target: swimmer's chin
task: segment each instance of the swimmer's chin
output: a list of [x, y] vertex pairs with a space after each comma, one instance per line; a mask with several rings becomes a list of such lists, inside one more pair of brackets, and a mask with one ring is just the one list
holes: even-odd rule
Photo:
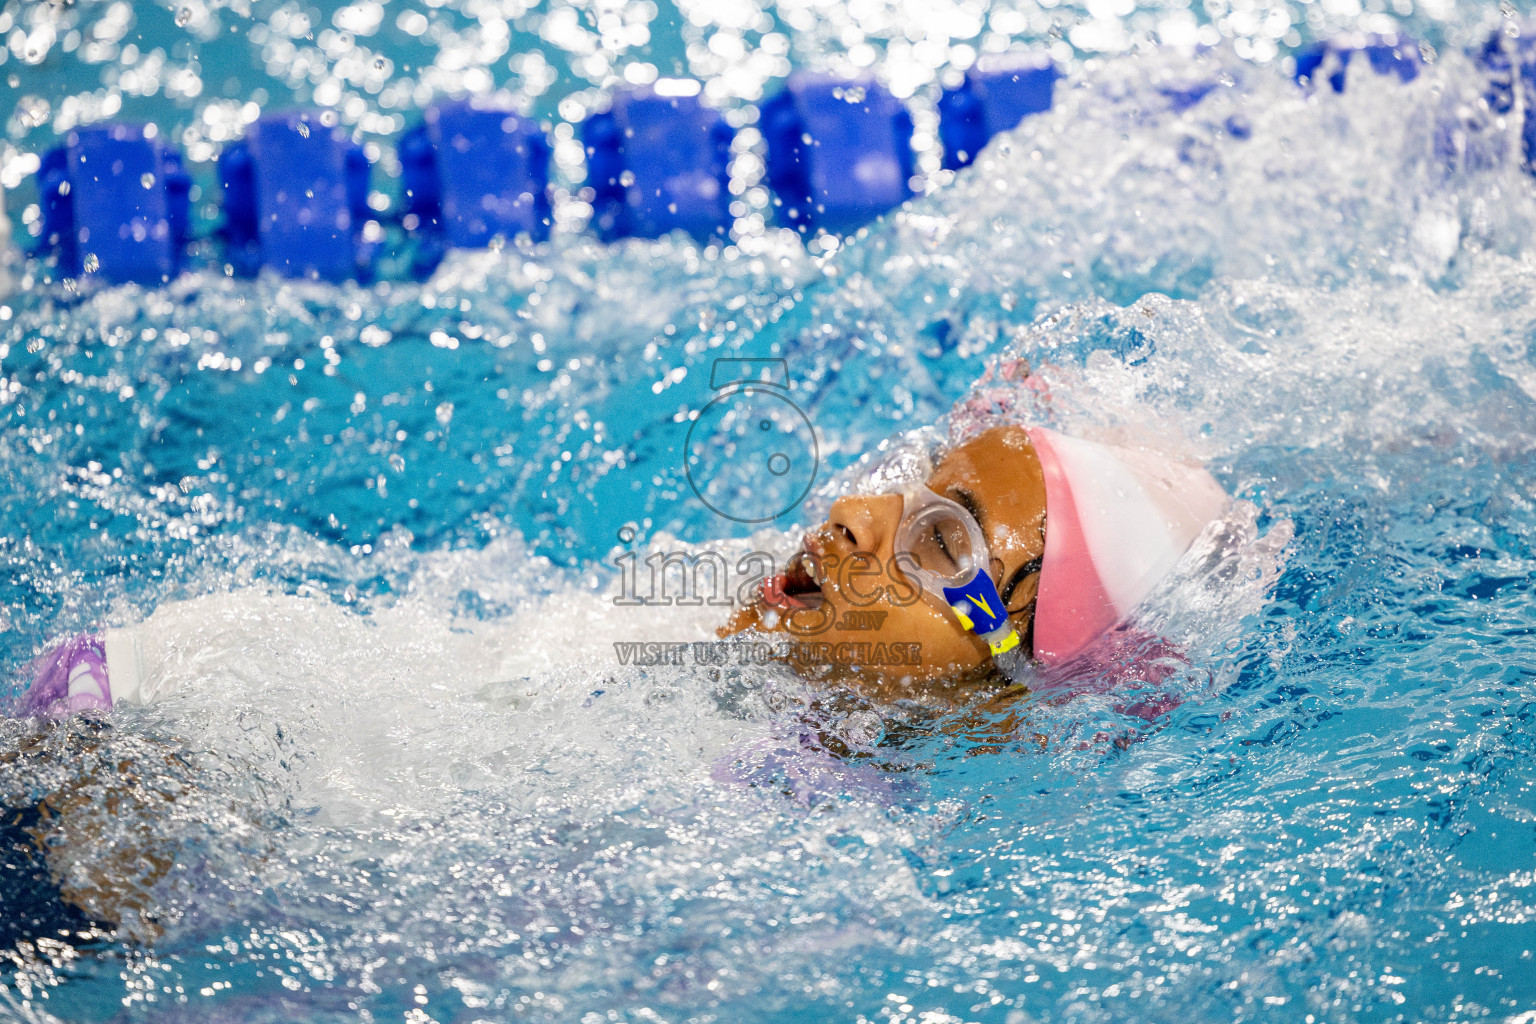
[[748, 631], [762, 630], [760, 602], [755, 601], [751, 604], [743, 606], [733, 611], [725, 623], [716, 628], [715, 633], [718, 638], [723, 639]]
[[751, 602], [735, 609], [724, 624], [716, 628], [716, 636], [722, 639], [746, 632], [772, 633], [801, 639], [797, 631], [788, 627], [788, 619], [798, 610], [818, 610], [821, 604], [818, 596], [814, 606], [807, 601], [794, 608], [776, 606], [764, 591], [759, 591]]
[[[949, 663], [937, 664], [920, 658], [917, 664], [883, 666], [809, 662], [783, 658], [775, 659], [808, 681], [826, 684], [843, 683], [883, 699], [914, 698], [959, 699], [961, 693], [987, 681], [992, 673], [987, 665]], [[787, 640], [798, 643], [814, 643], [817, 637], [801, 635], [787, 626], [785, 613], [760, 597], [750, 604], [739, 607], [715, 633], [721, 639], [736, 637], [749, 640], [755, 636], [779, 644]], [[896, 644], [905, 642], [905, 638], [876, 633], [868, 638], [872, 642]]]
[[797, 609], [780, 608], [760, 595], [749, 604], [740, 607], [732, 613], [724, 624], [716, 628], [716, 636], [722, 639], [748, 633], [762, 634], [780, 641], [788, 640], [792, 642], [816, 642], [823, 630], [814, 626], [797, 628], [793, 617], [797, 611], [819, 612], [820, 606]]

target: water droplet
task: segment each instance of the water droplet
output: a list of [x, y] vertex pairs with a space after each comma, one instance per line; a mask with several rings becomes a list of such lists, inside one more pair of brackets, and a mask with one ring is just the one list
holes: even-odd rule
[[381, 56], [374, 59], [373, 66], [377, 69], [382, 70], [386, 68], [387, 64], [387, 60]]
[[193, 13], [190, 7], [183, 6], [178, 9], [174, 17], [175, 24], [179, 27], [185, 27], [192, 19]]
[[297, 130], [301, 137], [306, 138], [310, 138], [310, 131], [307, 123], [300, 121], [297, 125]]
[[397, 473], [403, 473], [405, 469], [405, 461], [399, 453], [390, 454], [388, 461], [391, 468]]
[[85, 273], [95, 273], [99, 268], [99, 260], [96, 254], [92, 253], [86, 253], [82, 261], [82, 266]]
[[634, 522], [627, 522], [618, 529], [618, 538], [620, 542], [626, 545], [632, 543], [638, 534], [639, 530], [639, 525]]
[[147, 172], [141, 175], [140, 182], [145, 189], [152, 189], [155, 183], [155, 176], [151, 173]]
[[447, 429], [453, 417], [454, 411], [454, 404], [451, 402], [442, 402], [436, 407], [435, 414], [437, 421], [443, 429]]
[[867, 711], [851, 713], [842, 723], [838, 731], [846, 744], [860, 750], [874, 750], [884, 738], [884, 724], [877, 714]]

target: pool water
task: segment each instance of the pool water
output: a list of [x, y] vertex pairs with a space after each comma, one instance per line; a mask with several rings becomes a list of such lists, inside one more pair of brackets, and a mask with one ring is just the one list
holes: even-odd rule
[[[170, 851], [175, 865], [152, 886], [160, 935], [19, 960], [0, 976], [0, 1020], [203, 1021], [1321, 1021], [1536, 1020], [1536, 351], [1536, 183], [1519, 165], [1519, 122], [1486, 115], [1483, 75], [1452, 46], [1412, 84], [1356, 74], [1344, 95], [1305, 96], [1274, 69], [1220, 47], [1194, 57], [1153, 50], [1076, 62], [1053, 110], [999, 141], [956, 179], [828, 253], [769, 229], [708, 250], [680, 238], [603, 247], [572, 231], [535, 250], [455, 255], [430, 282], [353, 286], [187, 275], [164, 289], [45, 284], [11, 294], [0, 312], [1, 660], [16, 669], [55, 636], [138, 620], [176, 649], [159, 699], [49, 734], [55, 757], [32, 756], [27, 725], [0, 721], [0, 793], [11, 804], [112, 764], [133, 763], [144, 813], [89, 810], [75, 827], [94, 844]], [[1186, 649], [1189, 666], [1162, 685], [1184, 701], [1152, 724], [1092, 695], [1032, 704], [1022, 732], [941, 707], [877, 706], [810, 688], [777, 665], [623, 665], [613, 642], [707, 640], [722, 608], [623, 604], [623, 557], [682, 548], [784, 552], [883, 439], [941, 416], [994, 357], [1027, 357], [1050, 395], [1040, 414], [1069, 429], [1130, 433], [1198, 454], [1240, 500], [1222, 557], [1187, 562], [1141, 613], [1141, 623]], [[689, 484], [690, 414], [708, 407], [719, 358], [783, 359], [787, 397], [814, 426], [817, 474], [807, 500], [774, 523], [744, 523], [711, 509]], [[756, 484], [779, 498], [726, 428], [702, 449], [719, 499]], [[857, 754], [843, 765], [797, 759], [795, 736], [810, 719]], [[1221, 83], [1194, 109], [1176, 111], [1159, 88], [1175, 74]]]

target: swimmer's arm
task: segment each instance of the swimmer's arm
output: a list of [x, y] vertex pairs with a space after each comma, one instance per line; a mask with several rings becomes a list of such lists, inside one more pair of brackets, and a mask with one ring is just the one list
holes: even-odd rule
[[222, 660], [225, 665], [253, 662], [264, 647], [281, 643], [303, 628], [311, 627], [325, 615], [345, 614], [323, 599], [268, 593], [255, 589], [241, 589], [162, 604], [140, 623], [102, 631], [113, 702], [148, 702], [207, 672], [210, 664]]
[[43, 855], [62, 899], [95, 921], [120, 928], [126, 936], [148, 944], [163, 934], [154, 918], [152, 889], [176, 863], [173, 844], [156, 826], [173, 812], [176, 801], [192, 791], [192, 769], [173, 747], [147, 739], [154, 753], [146, 759], [123, 758], [114, 763], [101, 763], [102, 742], [92, 736], [72, 731], [38, 734], [5, 759], [40, 757], [90, 766], [70, 777], [36, 804], [37, 824], [27, 830]]
[[148, 701], [161, 690], [168, 672], [180, 655], [196, 644], [198, 633], [224, 616], [231, 595], [218, 594], [162, 604], [140, 623], [105, 629], [102, 633], [113, 703]]

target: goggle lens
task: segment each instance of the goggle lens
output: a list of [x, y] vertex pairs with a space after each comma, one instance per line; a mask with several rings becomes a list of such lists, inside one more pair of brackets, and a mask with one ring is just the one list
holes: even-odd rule
[[985, 573], [990, 556], [980, 527], [965, 507], [923, 488], [905, 496], [902, 521], [896, 535], [896, 550], [902, 557], [902, 570], [911, 572], [928, 585], [937, 582], [944, 586], [962, 583], [978, 571]]

